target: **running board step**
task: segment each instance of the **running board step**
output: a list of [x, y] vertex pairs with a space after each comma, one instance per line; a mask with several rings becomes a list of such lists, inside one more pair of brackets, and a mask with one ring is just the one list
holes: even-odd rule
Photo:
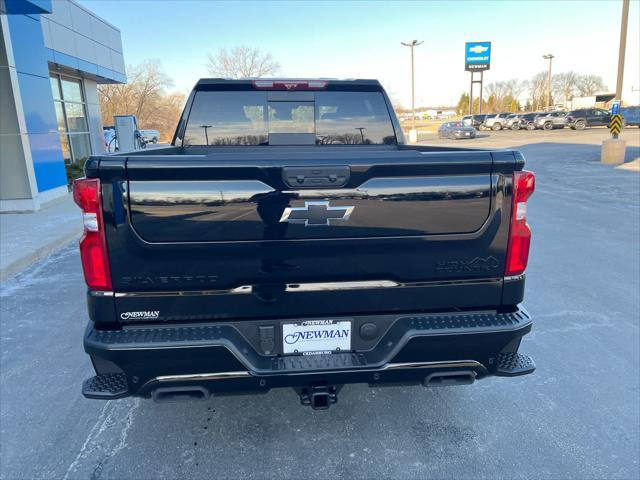
[[509, 353], [501, 353], [498, 357], [498, 366], [495, 375], [498, 376], [507, 376], [505, 377], [519, 376], [529, 374], [535, 371], [536, 367], [535, 363], [531, 357], [527, 355], [515, 352]]
[[91, 377], [83, 382], [82, 393], [86, 398], [95, 399], [101, 399], [108, 400], [128, 397], [129, 393], [125, 374], [121, 373], [111, 373], [109, 374], [102, 374]]

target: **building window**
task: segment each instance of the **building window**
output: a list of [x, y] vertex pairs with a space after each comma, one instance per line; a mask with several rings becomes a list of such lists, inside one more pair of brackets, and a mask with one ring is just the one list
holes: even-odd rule
[[91, 155], [90, 136], [86, 112], [85, 100], [81, 80], [56, 74], [50, 74], [50, 80], [54, 101], [58, 127], [64, 160], [68, 164], [83, 162]]

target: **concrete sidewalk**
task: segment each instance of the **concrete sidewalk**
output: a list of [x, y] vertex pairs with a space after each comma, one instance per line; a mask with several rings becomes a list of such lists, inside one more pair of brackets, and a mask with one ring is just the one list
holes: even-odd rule
[[8, 214], [0, 214], [0, 280], [4, 280], [20, 271], [33, 263], [66, 245], [74, 239], [79, 238], [82, 232], [82, 220], [80, 211], [73, 201], [71, 193], [62, 199], [34, 213]]

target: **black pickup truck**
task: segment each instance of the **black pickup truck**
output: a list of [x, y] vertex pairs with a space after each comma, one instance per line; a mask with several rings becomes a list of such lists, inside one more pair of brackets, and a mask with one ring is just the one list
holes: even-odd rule
[[86, 398], [113, 399], [134, 395], [162, 401], [237, 393], [263, 393], [278, 387], [294, 387], [302, 404], [324, 409], [336, 401], [340, 388], [348, 383], [445, 385], [468, 384], [488, 376], [513, 376], [531, 373], [536, 367], [529, 357], [518, 352], [522, 337], [532, 329], [531, 317], [521, 306], [531, 233], [526, 221], [526, 203], [534, 188], [534, 174], [523, 169], [524, 159], [518, 151], [494, 151], [407, 145], [387, 95], [376, 80], [199, 80], [190, 96], [170, 147], [89, 158], [85, 177], [74, 182], [74, 198], [83, 211], [85, 232], [80, 244], [90, 318], [83, 343], [97, 374], [82, 384]]

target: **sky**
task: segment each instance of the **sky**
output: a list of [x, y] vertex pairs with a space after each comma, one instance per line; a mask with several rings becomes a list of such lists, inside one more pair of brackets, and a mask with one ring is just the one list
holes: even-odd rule
[[[470, 73], [464, 71], [464, 43], [468, 41], [492, 41], [492, 68], [484, 74], [485, 84], [515, 78], [528, 79], [549, 66], [542, 54], [553, 53], [553, 73], [572, 70], [579, 73], [601, 75], [610, 92], [615, 90], [622, 0], [588, 1], [495, 1], [355, 2], [305, 1], [300, 2], [184, 0], [79, 0], [82, 4], [121, 30], [125, 62], [134, 65], [149, 59], [159, 59], [164, 70], [174, 82], [172, 90], [187, 94], [198, 79], [207, 76], [207, 54], [241, 45], [256, 47], [271, 54], [281, 65], [279, 76], [298, 78], [326, 77], [345, 78], [378, 78], [391, 96], [407, 107], [411, 102], [410, 52], [399, 43], [415, 39], [425, 42], [415, 49], [416, 106], [455, 105], [463, 92], [469, 92]], [[640, 104], [640, 0], [631, 0], [623, 93], [626, 103]]]

